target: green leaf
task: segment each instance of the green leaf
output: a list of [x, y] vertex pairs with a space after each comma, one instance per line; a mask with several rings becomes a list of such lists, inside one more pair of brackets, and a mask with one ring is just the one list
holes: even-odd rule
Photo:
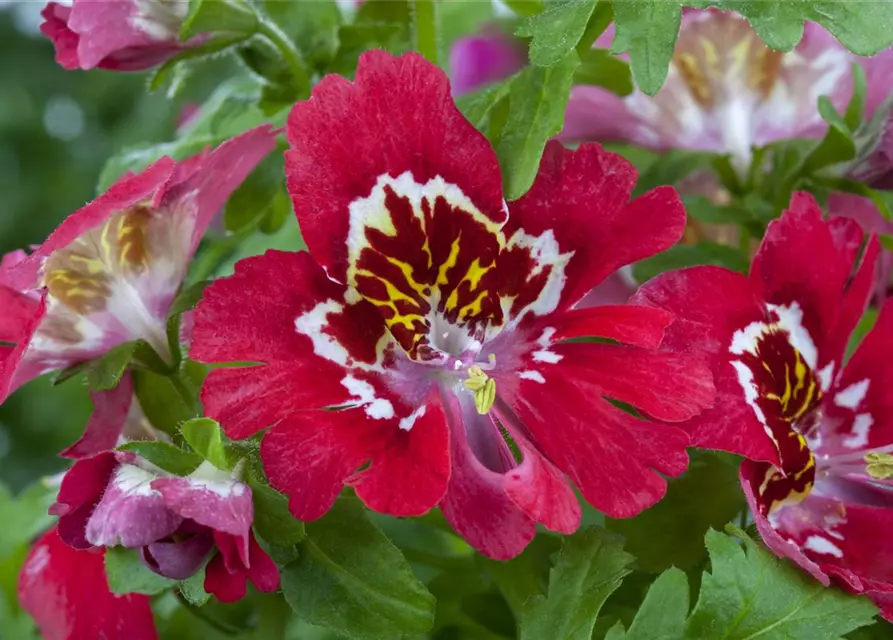
[[263, 0], [262, 5], [265, 11], [295, 43], [305, 59], [313, 68], [320, 71], [325, 69], [331, 61], [338, 46], [338, 29], [342, 23], [342, 16], [337, 4], [332, 0], [315, 0], [311, 2], [284, 2], [280, 0]]
[[257, 15], [250, 5], [243, 0], [189, 0], [189, 9], [180, 29], [180, 40], [186, 41], [198, 35], [216, 32], [226, 32], [250, 35], [256, 31], [258, 22]]
[[851, 596], [834, 587], [826, 587], [788, 561], [777, 558], [745, 537], [745, 549], [734, 538], [712, 530], [707, 533], [706, 542], [711, 561], [711, 570], [703, 575], [700, 595], [686, 626], [686, 639], [722, 638], [729, 640], [743, 640], [757, 637], [784, 640], [834, 640], [859, 627], [871, 624], [877, 609], [867, 598]]
[[503, 171], [504, 192], [507, 200], [514, 200], [520, 197], [530, 188], [537, 173], [543, 150], [548, 139], [561, 130], [575, 70], [579, 64], [579, 57], [572, 51], [562, 61], [548, 68], [529, 66], [512, 79], [507, 97], [509, 108], [507, 119], [496, 140], [492, 140]]
[[519, 556], [507, 561], [495, 561], [481, 556], [479, 562], [489, 571], [516, 617], [520, 617], [528, 600], [534, 596], [544, 596], [548, 593], [549, 575], [552, 568], [552, 557], [561, 550], [562, 542], [561, 538], [550, 536], [537, 536]]
[[188, 421], [180, 426], [180, 431], [188, 444], [196, 453], [219, 469], [226, 471], [230, 470], [224, 446], [223, 435], [218, 423], [210, 418], [198, 418]]
[[[237, 232], [260, 223], [266, 217], [283, 218], [290, 213], [291, 209], [284, 182], [284, 157], [279, 153], [272, 153], [265, 158], [233, 193], [226, 205], [224, 212], [224, 225], [228, 231]], [[285, 216], [282, 215], [284, 197]]]
[[629, 66], [626, 62], [615, 57], [608, 49], [588, 49], [580, 54], [581, 64], [574, 74], [574, 84], [601, 86], [621, 96], [625, 96], [631, 94], [634, 88]]
[[[195, 417], [195, 409], [187, 405], [182, 394], [170, 377], [160, 375], [146, 371], [135, 370], [132, 374], [135, 394], [144, 413], [154, 427], [173, 435], [180, 424]], [[194, 394], [193, 403], [197, 397], [198, 389], [185, 391]]]
[[637, 567], [648, 572], [659, 573], [672, 566], [687, 570], [697, 568], [706, 558], [706, 551], [702, 542], [705, 533], [712, 527], [722, 527], [746, 507], [739, 484], [737, 465], [727, 462], [716, 454], [698, 452], [684, 475], [669, 481], [666, 497], [655, 505], [632, 519], [608, 519], [607, 528], [623, 536], [626, 540], [625, 549], [637, 557]]
[[204, 589], [205, 572], [204, 567], [188, 579], [176, 582], [179, 591], [188, 603], [196, 607], [200, 607], [206, 604], [211, 596]]
[[850, 131], [855, 131], [859, 126], [862, 121], [867, 89], [865, 73], [861, 65], [857, 62], [853, 62], [851, 67], [853, 79], [853, 94], [846, 108], [844, 119], [846, 124]]
[[15, 553], [18, 548], [28, 543], [42, 531], [52, 524], [53, 518], [46, 513], [54, 501], [56, 492], [41, 482], [35, 483], [14, 497], [5, 484], [0, 481], [0, 521], [8, 526], [0, 527], [0, 559], [4, 559]]
[[409, 0], [411, 15], [411, 33], [413, 41], [413, 48], [431, 62], [437, 65], [439, 56], [440, 45], [439, 22], [439, 0]]
[[801, 171], [802, 175], [808, 175], [828, 166], [853, 159], [856, 154], [856, 147], [851, 133], [845, 121], [836, 111], [827, 96], [821, 96], [818, 103], [821, 116], [830, 126], [824, 137], [809, 153], [803, 161]]
[[633, 268], [634, 276], [638, 282], [644, 282], [666, 271], [697, 265], [713, 265], [722, 266], [745, 274], [749, 267], [749, 260], [739, 249], [711, 242], [701, 242], [694, 245], [676, 245], [665, 251], [652, 257], [636, 263]]
[[707, 170], [716, 158], [714, 154], [708, 152], [674, 149], [660, 155], [642, 172], [636, 185], [634, 195], [640, 195], [659, 186], [676, 184], [698, 171]]
[[221, 54], [245, 41], [246, 35], [223, 35], [213, 37], [194, 46], [187, 48], [165, 62], [150, 73], [148, 84], [148, 89], [151, 94], [170, 82], [171, 86], [168, 92], [168, 97], [173, 98], [179, 90], [178, 81], [179, 74], [184, 72], [183, 65], [188, 62]]
[[262, 482], [256, 482], [249, 476], [249, 481], [252, 491], [254, 507], [254, 528], [261, 537], [272, 544], [284, 547], [290, 547], [301, 541], [305, 536], [305, 529], [304, 524], [293, 517], [288, 508], [288, 499], [283, 495]]
[[646, 0], [626, 1], [612, 2], [616, 27], [616, 34], [613, 46], [614, 53], [629, 52], [631, 71], [636, 84], [647, 95], [655, 95], [663, 84], [668, 72], [681, 22], [681, 3], [675, 0]]
[[151, 571], [141, 560], [139, 550], [120, 547], [112, 547], [105, 550], [105, 566], [110, 590], [115, 594], [122, 595], [133, 593], [148, 595], [155, 595], [176, 585], [175, 581], [163, 577]]
[[516, 30], [514, 34], [532, 38], [529, 50], [530, 61], [536, 66], [547, 67], [560, 63], [575, 48], [585, 32], [589, 20], [597, 4], [597, 0], [568, 0], [563, 2], [549, 3], [545, 11], [525, 18]]
[[701, 4], [709, 4], [738, 12], [745, 16], [760, 36], [770, 48], [789, 52], [802, 38], [804, 21], [818, 22], [840, 41], [849, 50], [859, 56], [872, 56], [893, 44], [893, 4], [886, 2], [853, 2], [846, 0], [763, 0], [756, 2], [749, 0], [720, 0]]
[[458, 97], [456, 103], [462, 113], [478, 130], [483, 131], [488, 130], [489, 117], [494, 108], [508, 96], [513, 78], [507, 80]]
[[194, 308], [201, 299], [205, 288], [212, 282], [209, 280], [202, 280], [185, 287], [180, 291], [172, 304], [169, 314], [172, 316], [181, 314]]
[[138, 343], [134, 341], [118, 345], [108, 350], [102, 357], [92, 361], [90, 366], [87, 370], [87, 382], [89, 387], [94, 390], [109, 390], [116, 387], [133, 356]]
[[519, 640], [590, 640], [597, 615], [605, 601], [620, 585], [624, 577], [630, 573], [631, 555], [623, 551], [621, 539], [600, 528], [590, 528], [565, 538], [550, 575], [548, 593], [531, 597], [524, 605], [519, 620]]
[[625, 631], [622, 624], [618, 622], [605, 636], [605, 640], [676, 640], [682, 637], [689, 608], [689, 586], [686, 574], [678, 568], [671, 568], [659, 576], [651, 586], [629, 629]]
[[435, 604], [433, 597], [416, 578], [403, 556], [367, 518], [360, 503], [353, 499], [341, 499], [323, 519], [306, 523], [307, 537], [301, 545], [301, 554], [298, 560], [285, 566], [282, 571], [282, 589], [286, 599], [300, 618], [311, 624], [324, 627], [349, 638], [390, 640], [407, 636], [416, 637], [427, 632], [433, 624]]
[[141, 456], [151, 463], [170, 473], [181, 476], [187, 475], [194, 471], [202, 462], [202, 458], [195, 453], [186, 451], [174, 445], [160, 441], [133, 441], [121, 445], [118, 449], [124, 451], [131, 451]]
[[[879, 314], [878, 308], [873, 307], [868, 307], [848, 339], [846, 354], [846, 360], [850, 358], [865, 337], [873, 328]], [[881, 236], [881, 239], [887, 238], [891, 240], [888, 250], [893, 250], [893, 239], [888, 236]]]

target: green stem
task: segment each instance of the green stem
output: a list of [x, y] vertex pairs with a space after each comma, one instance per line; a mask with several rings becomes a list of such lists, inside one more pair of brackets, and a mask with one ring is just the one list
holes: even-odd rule
[[217, 620], [201, 611], [201, 609], [193, 605], [176, 589], [175, 594], [181, 605], [195, 617], [222, 634], [229, 636], [235, 636], [240, 634], [242, 630], [225, 622]]
[[276, 23], [262, 15], [258, 15], [258, 22], [257, 31], [274, 45], [290, 68], [302, 95], [309, 89], [309, 73], [295, 45], [279, 27]]
[[413, 48], [434, 64], [438, 64], [439, 40], [438, 25], [439, 21], [438, 10], [438, 0], [412, 0], [411, 4], [412, 14], [412, 30]]

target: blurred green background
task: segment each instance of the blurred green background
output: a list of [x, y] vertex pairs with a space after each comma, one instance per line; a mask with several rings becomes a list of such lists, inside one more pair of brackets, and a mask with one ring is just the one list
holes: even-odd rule
[[[61, 220], [96, 196], [95, 186], [104, 161], [117, 151], [145, 140], [171, 139], [184, 105], [203, 100], [223, 73], [203, 72], [198, 82], [189, 83], [174, 101], [161, 94], [147, 95], [145, 74], [117, 74], [100, 70], [90, 72], [66, 71], [55, 63], [52, 44], [38, 32], [43, 1], [0, 2], [0, 106], [0, 249], [3, 253], [42, 242]], [[27, 384], [0, 407], [0, 480], [16, 492], [39, 477], [63, 469], [65, 464], [56, 454], [79, 436], [90, 410], [89, 396], [78, 378], [54, 388], [48, 377]]]

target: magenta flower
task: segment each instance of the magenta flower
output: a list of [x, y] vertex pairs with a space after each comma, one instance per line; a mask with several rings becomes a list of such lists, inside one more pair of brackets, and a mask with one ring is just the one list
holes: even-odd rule
[[874, 235], [867, 242], [857, 222], [841, 218], [822, 219], [822, 212], [810, 195], [796, 194], [788, 211], [770, 225], [753, 263], [749, 277], [717, 267], [697, 267], [661, 275], [641, 287], [634, 301], [675, 313], [679, 319], [667, 331], [665, 347], [702, 355], [712, 366], [718, 394], [715, 407], [687, 423], [695, 445], [734, 452], [746, 456], [739, 475], [756, 522], [766, 544], [778, 555], [788, 556], [826, 585], [833, 580], [851, 592], [867, 594], [879, 604], [885, 617], [893, 619], [893, 545], [883, 533], [893, 521], [893, 501], [890, 480], [893, 476], [893, 425], [889, 408], [893, 402], [893, 372], [888, 355], [893, 349], [893, 304], [886, 304], [875, 328], [848, 362], [843, 362], [846, 345], [868, 302], [879, 246]]
[[[229, 140], [215, 149], [178, 163], [164, 157], [138, 175], [126, 175], [101, 196], [67, 218], [49, 238], [26, 258], [20, 253], [5, 260], [0, 271], [0, 300], [5, 304], [0, 329], [0, 401], [33, 377], [102, 356], [113, 347], [139, 338], [149, 343], [162, 358], [170, 359], [165, 323], [172, 303], [187, 272], [188, 264], [205, 230], [232, 192], [275, 144], [274, 134], [266, 125]], [[117, 413], [127, 415], [130, 394], [121, 389], [108, 403], [117, 405]]]
[[130, 452], [107, 452], [77, 462], [64, 476], [57, 500], [50, 512], [59, 516], [58, 532], [62, 540], [74, 549], [120, 546], [139, 549], [144, 563], [157, 574], [182, 581], [199, 571], [210, 555], [204, 589], [226, 603], [244, 598], [248, 578], [263, 592], [275, 591], [279, 585], [278, 569], [258, 544], [251, 530], [254, 515], [251, 488], [239, 480], [240, 471], [223, 472], [206, 461], [186, 477], [172, 476]]
[[41, 13], [44, 19], [41, 30], [55, 45], [57, 62], [67, 70], [100, 68], [122, 71], [144, 70], [155, 66], [203, 40], [201, 36], [188, 43], [181, 43], [179, 37], [180, 28], [188, 12], [189, 0], [74, 0], [71, 7], [50, 1]]
[[33, 617], [44, 640], [81, 640], [91, 638], [126, 638], [130, 640], [158, 640], [148, 596], [133, 594], [119, 596], [110, 592], [106, 576], [103, 549], [93, 549], [88, 551], [76, 550], [64, 543], [54, 527], [39, 539], [26, 558], [19, 577], [18, 588], [19, 603]]
[[[565, 473], [589, 501], [613, 516], [632, 516], [661, 498], [667, 484], [660, 474], [677, 475], [687, 466], [685, 433], [665, 423], [687, 419], [712, 402], [710, 374], [689, 357], [655, 351], [670, 315], [628, 305], [574, 311], [574, 304], [618, 267], [671, 246], [682, 234], [685, 216], [676, 192], [663, 187], [630, 202], [636, 172], [626, 161], [591, 144], [570, 152], [554, 142], [546, 150], [536, 182], [527, 196], [507, 205], [502, 197], [500, 169], [488, 141], [457, 112], [444, 74], [415, 53], [396, 58], [376, 50], [362, 55], [355, 82], [329, 75], [316, 86], [312, 98], [295, 106], [289, 118], [288, 186], [310, 254], [273, 251], [237, 263], [234, 275], [209, 286], [196, 311], [191, 356], [204, 362], [243, 364], [212, 370], [201, 393], [208, 415], [218, 419], [229, 436], [240, 440], [272, 426], [262, 441], [261, 456], [271, 484], [289, 496], [292, 514], [307, 521], [325, 514], [346, 484], [373, 510], [398, 516], [419, 515], [439, 505], [448, 520], [473, 546], [498, 559], [518, 554], [534, 535], [536, 522], [566, 534], [579, 527], [580, 509]], [[604, 397], [627, 401], [655, 420], [646, 422], [614, 407]], [[601, 336], [622, 344], [567, 341], [582, 336]]]

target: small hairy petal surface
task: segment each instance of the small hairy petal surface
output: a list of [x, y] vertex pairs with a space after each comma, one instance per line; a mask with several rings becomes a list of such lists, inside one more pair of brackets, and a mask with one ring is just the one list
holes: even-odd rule
[[417, 184], [424, 184], [438, 177], [448, 184], [457, 186], [483, 214], [498, 223], [505, 219], [498, 160], [486, 139], [461, 115], [452, 100], [448, 80], [441, 70], [414, 52], [397, 57], [375, 49], [361, 54], [354, 83], [335, 75], [327, 76], [313, 88], [312, 99], [296, 104], [289, 117], [287, 128], [291, 150], [286, 153], [288, 187], [307, 247], [333, 278], [346, 283], [350, 203], [368, 196], [381, 176], [397, 177], [409, 171]]
[[667, 329], [662, 345], [666, 349], [702, 357], [712, 366], [716, 396], [713, 406], [681, 426], [690, 432], [694, 446], [730, 451], [754, 459], [778, 463], [778, 452], [755, 415], [753, 409], [747, 404], [731, 360], [730, 348], [734, 332], [750, 324], [765, 319], [758, 294], [745, 276], [720, 267], [703, 266], [664, 273], [641, 286], [633, 298], [635, 304], [655, 306], [673, 314], [676, 318]]
[[103, 554], [97, 550], [81, 551], [73, 549], [63, 542], [56, 529], [51, 529], [40, 538], [26, 559], [19, 577], [18, 586], [19, 603], [34, 618], [44, 640], [79, 640], [91, 638], [126, 638], [130, 640], [158, 640], [148, 596], [134, 594], [118, 596], [111, 593], [106, 578]]
[[611, 517], [631, 517], [660, 500], [666, 491], [666, 482], [660, 474], [675, 476], [683, 472], [689, 462], [685, 450], [690, 440], [683, 431], [671, 426], [643, 421], [580, 389], [573, 377], [559, 375], [557, 365], [545, 375], [545, 382], [524, 379], [512, 406], [521, 420], [529, 429], [533, 440], [555, 465], [571, 477], [588, 502]]
[[678, 194], [670, 186], [657, 189], [629, 202], [637, 175], [633, 166], [619, 155], [604, 151], [598, 144], [586, 144], [573, 151], [554, 141], [547, 144], [534, 185], [524, 196], [510, 204], [510, 217], [504, 231], [507, 238], [518, 228], [535, 237], [551, 231], [563, 252], [574, 252], [566, 271], [566, 282], [561, 293], [561, 309], [577, 303], [592, 289], [620, 267], [667, 249], [681, 238], [685, 225], [685, 211]]
[[115, 448], [119, 443], [119, 438], [122, 436], [133, 399], [133, 389], [129, 372], [125, 372], [117, 386], [110, 390], [91, 392], [90, 396], [94, 407], [89, 419], [84, 433], [79, 440], [62, 452], [60, 456], [77, 459], [92, 456]]

